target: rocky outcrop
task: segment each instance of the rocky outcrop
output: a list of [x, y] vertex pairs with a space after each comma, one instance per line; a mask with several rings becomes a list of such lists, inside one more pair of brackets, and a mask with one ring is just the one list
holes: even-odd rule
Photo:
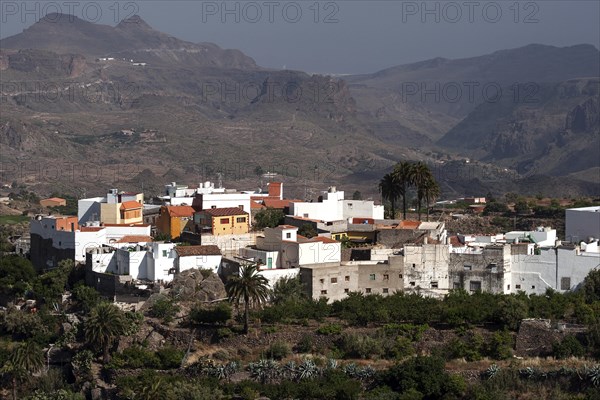
[[170, 287], [170, 293], [175, 296], [181, 301], [193, 301], [208, 302], [225, 298], [226, 296], [225, 286], [219, 277], [214, 273], [207, 271], [202, 271], [195, 269], [191, 269], [182, 272], [175, 277]]
[[600, 103], [598, 97], [593, 97], [575, 107], [567, 114], [566, 119], [565, 129], [569, 130], [576, 133], [582, 132], [586, 132], [600, 129]]

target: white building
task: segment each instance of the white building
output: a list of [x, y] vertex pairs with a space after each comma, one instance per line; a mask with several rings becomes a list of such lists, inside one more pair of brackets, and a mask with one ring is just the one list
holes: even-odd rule
[[339, 264], [341, 261], [341, 243], [326, 237], [319, 237], [307, 238], [297, 234], [298, 228], [293, 226], [286, 225], [282, 225], [275, 228], [266, 228], [264, 231], [264, 236], [257, 237], [255, 248], [248, 248], [240, 249], [239, 253], [241, 257], [255, 262], [259, 261], [263, 264], [262, 269], [280, 269], [295, 268], [308, 265], [323, 264]]
[[344, 200], [344, 191], [337, 191], [335, 187], [330, 187], [324, 196], [320, 197], [318, 202], [295, 202], [290, 204], [290, 214], [294, 216], [328, 222], [344, 220], [351, 218], [357, 218], [384, 219], [384, 207], [381, 205], [375, 205], [374, 201], [356, 200]]
[[91, 271], [98, 273], [108, 273], [117, 275], [128, 276], [135, 280], [144, 281], [157, 281], [168, 282], [172, 280], [175, 274], [191, 269], [208, 269], [217, 274], [222, 258], [220, 250], [215, 246], [177, 246], [173, 243], [152, 242], [144, 245], [138, 245], [127, 247], [98, 247], [87, 250], [87, 263]]
[[165, 186], [165, 196], [160, 197], [167, 205], [187, 205], [197, 207], [198, 211], [213, 208], [232, 208], [236, 207], [250, 213], [251, 209], [251, 197], [255, 195], [253, 192], [239, 192], [233, 189], [215, 188], [214, 183], [210, 182], [199, 183], [198, 188], [190, 188], [186, 185], [178, 185], [175, 181], [170, 184]]
[[587, 242], [592, 238], [599, 239], [600, 237], [600, 206], [596, 206], [592, 207], [572, 208], [566, 210], [566, 217], [565, 228], [566, 240], [574, 243], [578, 243], [582, 241]]
[[526, 241], [530, 241], [536, 244], [541, 247], [551, 247], [555, 246], [557, 238], [556, 230], [548, 227], [540, 227], [533, 231], [514, 231], [508, 232], [504, 234], [504, 238], [507, 243], [521, 242]]
[[71, 259], [77, 262], [85, 262], [87, 249], [104, 245], [114, 244], [125, 236], [136, 236], [149, 237], [151, 232], [151, 225], [116, 225], [102, 226], [98, 223], [92, 223], [87, 226], [79, 226], [75, 217], [45, 216], [36, 216], [30, 223], [31, 247], [31, 256], [32, 262], [36, 268], [49, 268], [56, 267], [59, 261], [66, 259]]

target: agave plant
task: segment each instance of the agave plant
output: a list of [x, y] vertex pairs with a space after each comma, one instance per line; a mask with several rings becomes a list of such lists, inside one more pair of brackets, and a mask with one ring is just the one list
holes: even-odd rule
[[372, 366], [368, 365], [368, 366], [361, 368], [357, 370], [357, 378], [362, 381], [368, 381], [374, 378], [376, 373], [375, 369]]
[[594, 386], [600, 386], [600, 365], [597, 365], [589, 369], [587, 376], [588, 378]]
[[500, 370], [500, 367], [496, 364], [494, 363], [484, 371], [483, 375], [488, 379], [490, 379], [497, 375], [497, 374]]
[[319, 370], [315, 363], [311, 359], [306, 359], [297, 366], [297, 379], [302, 380], [311, 379], [319, 375]]
[[536, 374], [536, 370], [532, 367], [526, 367], [528, 368], [518, 370], [521, 377], [526, 379], [530, 379], [534, 378]]
[[290, 380], [296, 380], [297, 378], [297, 365], [294, 361], [290, 361], [283, 365], [281, 373], [284, 378]]
[[342, 370], [348, 377], [354, 378], [357, 377], [358, 369], [355, 363], [350, 363], [343, 366]]
[[264, 384], [271, 381], [275, 380], [280, 373], [280, 369], [279, 365], [276, 361], [272, 360], [261, 359], [257, 362], [248, 364], [248, 370], [252, 378], [257, 380]]
[[330, 359], [327, 360], [327, 363], [325, 369], [328, 370], [334, 370], [338, 368], [338, 361], [335, 359], [330, 358]]

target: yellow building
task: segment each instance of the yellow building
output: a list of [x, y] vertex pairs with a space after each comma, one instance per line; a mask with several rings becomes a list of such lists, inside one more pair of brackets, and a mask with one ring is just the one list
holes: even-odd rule
[[185, 229], [193, 231], [193, 225], [194, 209], [190, 206], [161, 206], [160, 213], [156, 221], [157, 232], [168, 235], [174, 240], [178, 238]]
[[214, 235], [241, 234], [249, 233], [249, 214], [241, 209], [242, 208], [218, 208], [202, 210], [194, 214], [194, 221], [203, 233], [210, 233]]
[[106, 202], [100, 203], [100, 221], [104, 224], [139, 224], [143, 223], [143, 193], [119, 193], [113, 189], [107, 196]]

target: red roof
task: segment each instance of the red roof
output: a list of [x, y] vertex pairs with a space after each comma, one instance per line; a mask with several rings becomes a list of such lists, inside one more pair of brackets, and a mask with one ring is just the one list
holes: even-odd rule
[[290, 225], [280, 225], [272, 229], [296, 229], [297, 231], [298, 227]]
[[283, 209], [290, 206], [290, 203], [294, 202], [297, 200], [293, 200], [283, 199], [283, 200], [271, 198], [265, 198], [263, 202], [266, 207], [277, 209]]
[[152, 237], [144, 235], [126, 235], [122, 237], [122, 238], [115, 242], [116, 243], [132, 243], [145, 242], [145, 243], [153, 241]]
[[219, 255], [222, 255], [221, 251], [218, 246], [214, 245], [199, 245], [197, 246], [179, 246], [175, 247], [175, 250], [180, 257], [191, 256]]
[[262, 209], [266, 207], [260, 203], [258, 203], [255, 201], [251, 201], [250, 206], [251, 204], [251, 209]]
[[120, 208], [121, 210], [130, 209], [134, 209], [141, 208], [143, 207], [141, 203], [137, 201], [127, 201], [122, 203]]
[[170, 216], [173, 217], [192, 217], [195, 211], [191, 206], [186, 206], [180, 205], [182, 206], [166, 206], [167, 211]]
[[106, 228], [102, 227], [80, 227], [80, 231], [83, 232], [96, 232]]
[[225, 216], [247, 215], [248, 213], [237, 207], [231, 207], [229, 208], [216, 208], [206, 209], [199, 212], [202, 213], [206, 213], [214, 217]]
[[50, 198], [44, 199], [41, 201], [48, 200], [59, 202], [62, 202], [67, 201], [65, 199], [56, 197], [52, 197]]
[[418, 229], [419, 225], [420, 227], [421, 222], [419, 221], [404, 220], [399, 224], [398, 228], [405, 229]]

